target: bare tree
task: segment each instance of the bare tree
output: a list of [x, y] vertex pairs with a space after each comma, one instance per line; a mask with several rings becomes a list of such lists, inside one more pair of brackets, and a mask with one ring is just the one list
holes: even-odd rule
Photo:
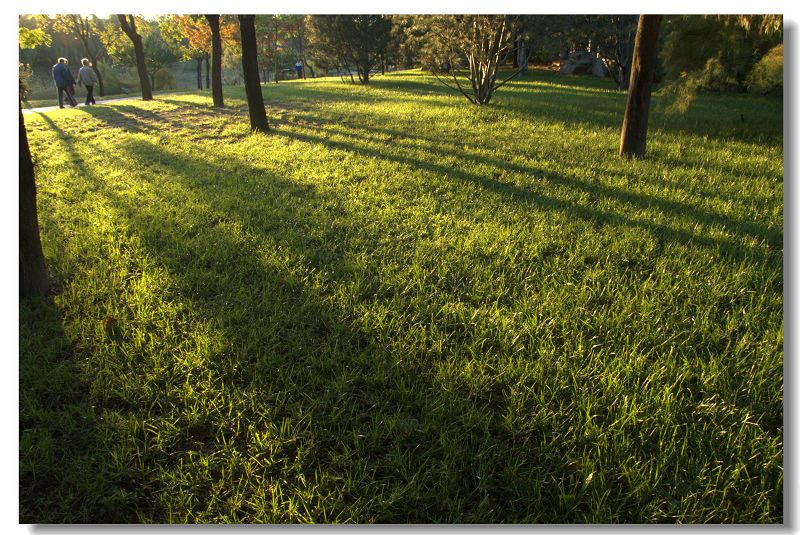
[[257, 43], [255, 29], [255, 15], [238, 15], [240, 26], [243, 70], [251, 127], [255, 131], [267, 132], [269, 127], [264, 106], [258, 67], [257, 50]]
[[639, 20], [632, 61], [630, 83], [620, 143], [620, 156], [641, 158], [645, 156], [647, 128], [653, 78], [656, 64], [658, 36], [662, 15], [640, 15]]
[[[499, 69], [511, 56], [515, 49], [514, 26], [518, 21], [517, 17], [504, 15], [447, 15], [445, 16], [420, 16], [416, 23], [423, 28], [420, 32], [424, 37], [423, 53], [431, 70], [443, 84], [462, 93], [473, 104], [484, 105], [489, 103], [495, 91], [518, 74], [520, 70], [514, 70], [512, 74], [498, 83], [497, 77]], [[454, 86], [439, 75], [448, 72]], [[460, 77], [470, 85], [462, 87]]]
[[149, 82], [141, 36], [137, 34], [135, 20], [133, 15], [117, 15], [120, 23], [120, 27], [133, 43], [137, 67], [137, 70], [141, 86], [142, 94], [142, 100], [152, 100], [153, 98], [151, 87]]

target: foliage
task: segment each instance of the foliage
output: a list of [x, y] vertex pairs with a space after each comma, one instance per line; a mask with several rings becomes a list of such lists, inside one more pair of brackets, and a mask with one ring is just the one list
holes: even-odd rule
[[783, 108], [780, 100], [752, 95], [700, 95], [688, 113], [674, 118], [651, 112], [647, 161], [616, 158], [624, 99], [609, 80], [534, 72], [497, 90], [505, 105], [480, 108], [455, 99], [431, 77], [417, 71], [378, 77], [370, 88], [319, 79], [264, 88], [265, 102], [275, 127], [270, 135], [250, 134], [242, 87], [226, 87], [226, 110], [212, 110], [210, 96], [199, 92], [27, 116], [32, 150], [37, 160], [43, 246], [59, 290], [51, 303], [20, 307], [19, 521], [23, 523], [102, 522], [191, 523], [780, 523], [784, 522], [783, 180]]
[[308, 17], [309, 45], [312, 51], [312, 55], [323, 63], [332, 64], [349, 74], [354, 67], [360, 83], [369, 84], [371, 71], [385, 51], [390, 41], [392, 25], [391, 16], [375, 15], [313, 15]]
[[743, 90], [748, 73], [763, 55], [783, 40], [782, 17], [773, 15], [717, 15], [709, 16], [689, 15], [674, 18], [666, 23], [662, 57], [667, 84], [664, 94], [672, 100], [665, 108], [673, 112], [682, 112], [687, 110], [698, 90]]
[[160, 69], [153, 74], [153, 90], [168, 90], [177, 88], [177, 83], [173, 75], [166, 69]]
[[783, 94], [783, 43], [775, 47], [762, 57], [750, 72], [747, 77], [746, 84], [749, 90], [762, 94], [771, 93]]
[[19, 29], [19, 47], [23, 49], [28, 48], [34, 48], [40, 45], [49, 46], [52, 41], [52, 37], [46, 33], [42, 28], [31, 29], [20, 26]]

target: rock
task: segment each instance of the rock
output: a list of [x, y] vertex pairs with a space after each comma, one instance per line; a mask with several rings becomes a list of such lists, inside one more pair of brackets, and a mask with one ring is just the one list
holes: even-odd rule
[[577, 51], [568, 55], [567, 59], [560, 64], [559, 72], [566, 74], [592, 74], [596, 76], [603, 77], [607, 76], [608, 72], [603, 62], [592, 54], [586, 51]]
[[600, 77], [604, 77], [608, 76], [609, 72], [604, 63], [601, 59], [595, 58], [592, 65], [591, 73], [596, 76]]

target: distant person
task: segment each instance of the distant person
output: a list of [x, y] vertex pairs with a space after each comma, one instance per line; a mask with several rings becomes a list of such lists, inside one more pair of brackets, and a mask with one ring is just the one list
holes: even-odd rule
[[91, 66], [90, 62], [86, 57], [81, 60], [83, 66], [79, 69], [78, 84], [79, 86], [83, 85], [86, 87], [87, 93], [85, 104], [86, 105], [96, 104], [93, 94], [93, 87], [98, 81], [97, 77]]
[[303, 77], [302, 76], [303, 70], [303, 65], [302, 60], [298, 59], [296, 63], [295, 64], [295, 69], [297, 73], [298, 79]]
[[55, 65], [53, 66], [52, 71], [54, 82], [58, 90], [58, 94], [59, 108], [64, 108], [63, 101], [63, 96], [65, 92], [72, 107], [77, 106], [77, 102], [73, 96], [72, 89], [75, 85], [75, 81], [67, 66], [67, 58], [60, 57]]

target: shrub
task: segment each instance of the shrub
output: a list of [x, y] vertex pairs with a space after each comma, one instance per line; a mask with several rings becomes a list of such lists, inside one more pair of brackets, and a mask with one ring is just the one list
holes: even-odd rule
[[781, 44], [771, 49], [761, 58], [748, 75], [745, 84], [749, 91], [762, 94], [773, 93], [783, 94], [783, 45]]
[[175, 78], [168, 70], [164, 69], [159, 69], [153, 76], [154, 85], [153, 90], [172, 90], [177, 89], [177, 83]]
[[113, 70], [105, 64], [98, 61], [97, 66], [103, 79], [104, 89], [106, 94], [117, 94], [122, 93], [119, 75]]

